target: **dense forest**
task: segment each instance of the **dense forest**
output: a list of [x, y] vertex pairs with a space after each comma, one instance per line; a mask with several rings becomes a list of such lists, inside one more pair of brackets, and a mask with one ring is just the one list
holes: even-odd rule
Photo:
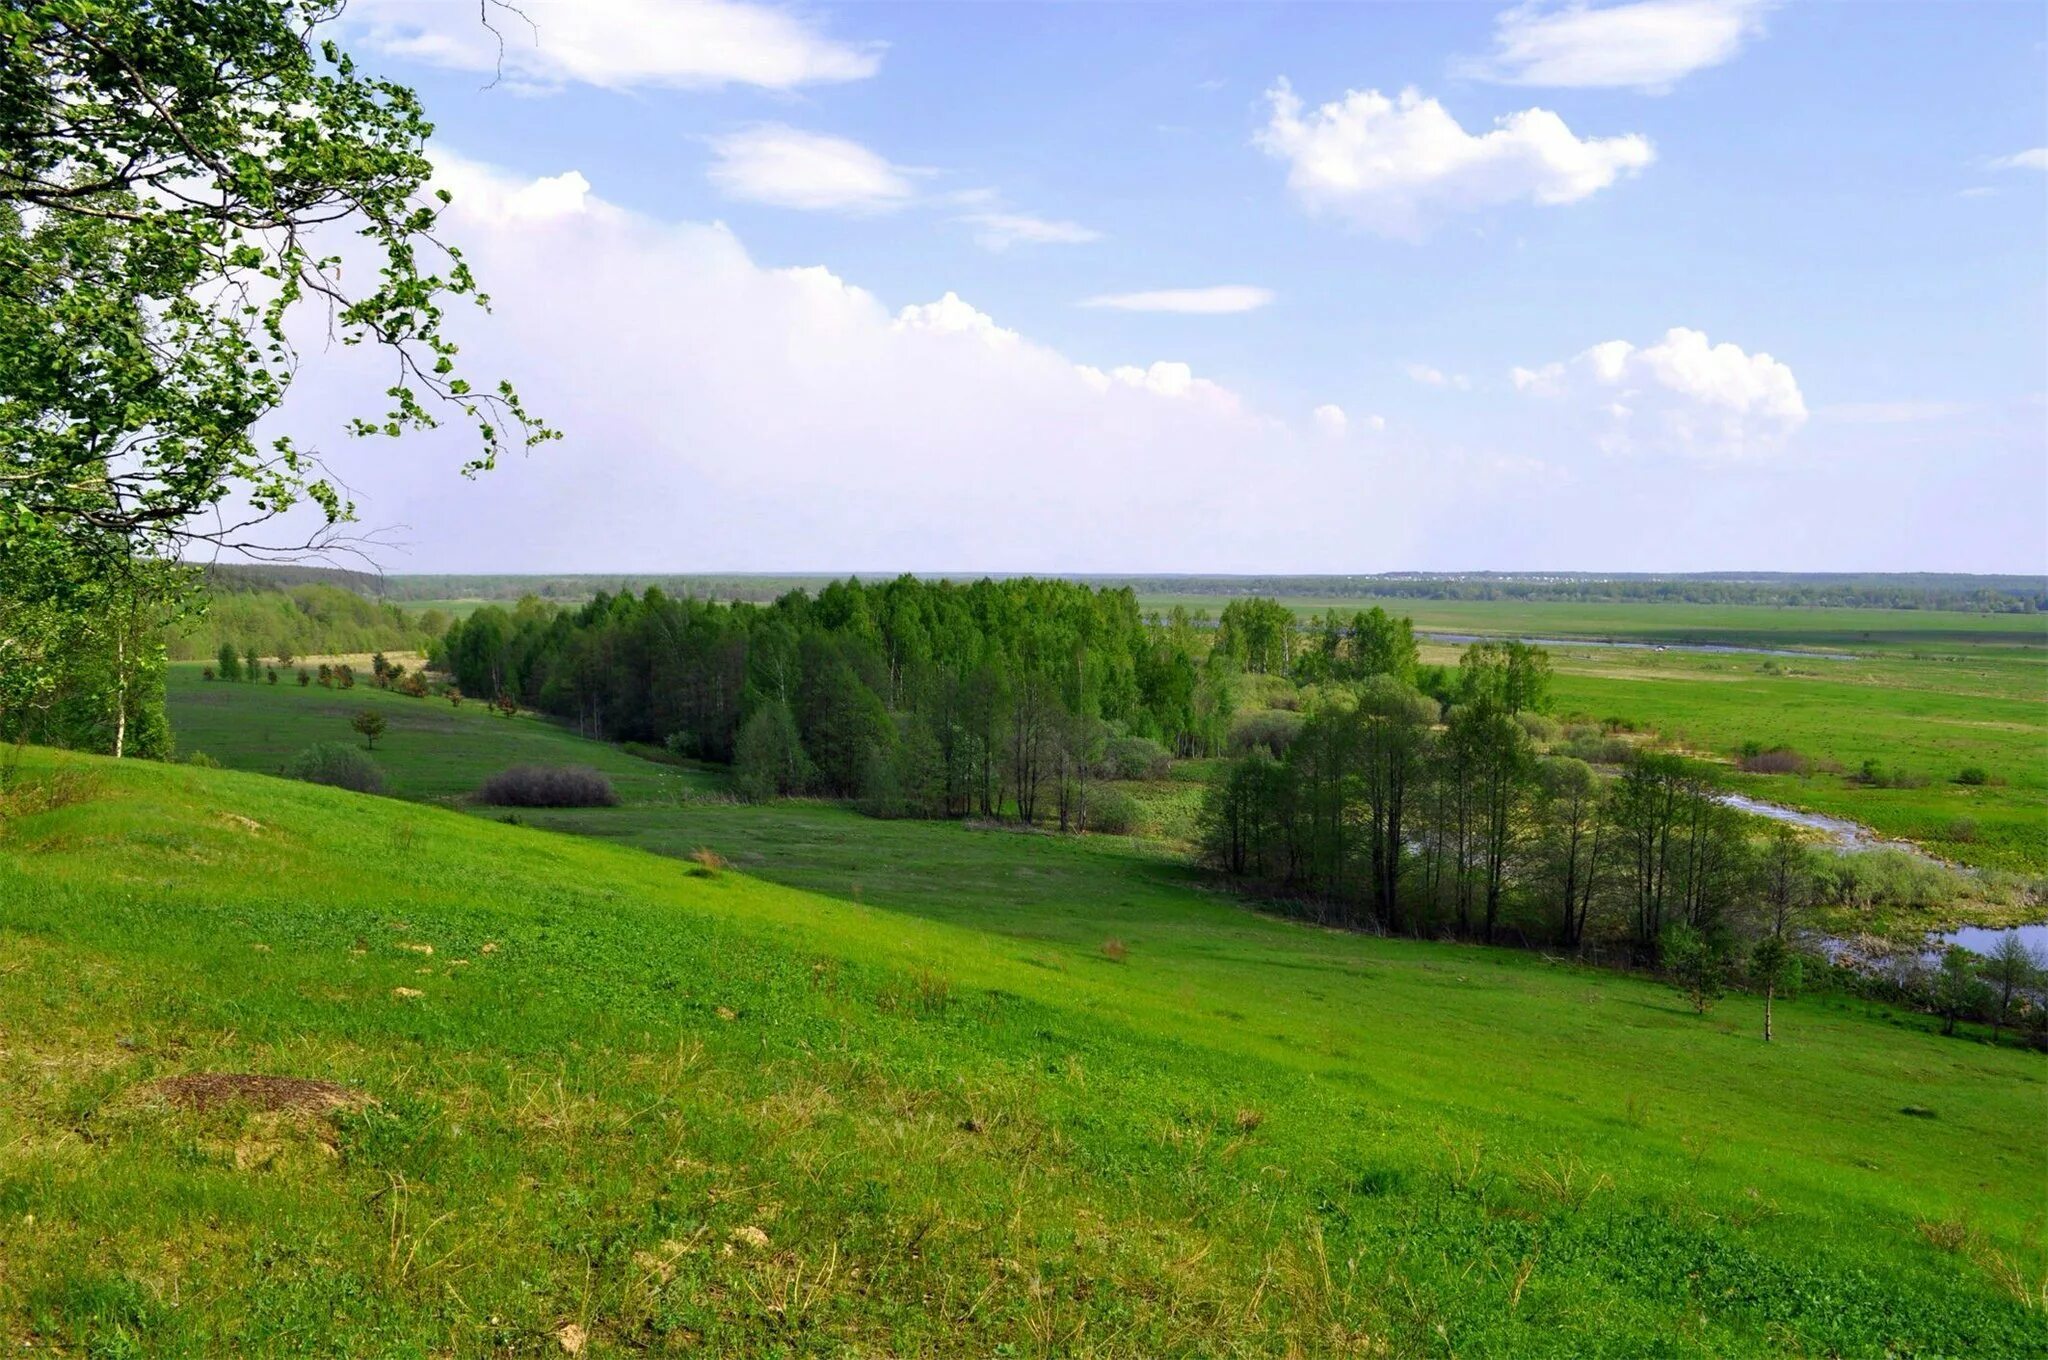
[[1028, 579], [960, 585], [903, 578], [876, 587], [840, 581], [815, 595], [792, 591], [769, 605], [723, 605], [647, 592], [598, 598], [566, 612], [531, 599], [508, 611], [489, 605], [452, 626], [431, 655], [468, 694], [489, 698], [508, 693], [597, 737], [665, 744], [680, 753], [734, 763], [741, 787], [757, 794], [811, 792], [859, 799], [872, 809], [937, 816], [1053, 815], [1065, 826], [1085, 817], [1086, 782], [1112, 738], [1131, 737], [1183, 755], [1219, 750], [1228, 722], [1230, 655], [1184, 617], [1148, 628], [1131, 592]]

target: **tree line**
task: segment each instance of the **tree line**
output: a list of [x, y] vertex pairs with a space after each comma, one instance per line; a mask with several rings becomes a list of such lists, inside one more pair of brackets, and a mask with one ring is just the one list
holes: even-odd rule
[[873, 811], [934, 817], [1003, 816], [1086, 825], [1092, 783], [1119, 745], [1138, 743], [1183, 756], [1218, 752], [1228, 735], [1234, 662], [1185, 614], [1148, 624], [1131, 592], [1027, 578], [961, 584], [904, 577], [872, 586], [851, 579], [761, 605], [674, 598], [653, 587], [638, 595], [605, 595], [568, 611], [529, 598], [509, 611], [490, 605], [451, 625], [431, 654], [467, 694], [489, 699], [506, 693], [597, 738], [662, 744], [679, 754], [733, 764], [737, 787], [750, 798], [805, 793], [855, 799]]
[[1405, 622], [1361, 617], [1345, 628], [1333, 618], [1294, 639], [1253, 602], [1221, 630], [1252, 651], [1300, 646], [1292, 672], [1319, 680], [1311, 710], [1278, 751], [1260, 745], [1220, 766], [1205, 793], [1200, 850], [1208, 863], [1249, 888], [1299, 900], [1327, 923], [1397, 932], [1579, 946], [1594, 926], [1628, 941], [1640, 961], [1657, 964], [1677, 942], [1722, 951], [1738, 926], [1774, 900], [1785, 910], [1810, 891], [1804, 880], [1771, 857], [1805, 856], [1794, 840], [1754, 845], [1742, 815], [1723, 801], [1710, 766], [1668, 752], [1636, 753], [1611, 780], [1571, 756], [1543, 754], [1536, 734], [1548, 730], [1549, 666], [1542, 648], [1515, 643], [1474, 644], [1450, 674], [1418, 668]]

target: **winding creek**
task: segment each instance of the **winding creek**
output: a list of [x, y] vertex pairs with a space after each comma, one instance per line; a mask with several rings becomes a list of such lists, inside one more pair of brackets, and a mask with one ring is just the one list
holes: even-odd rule
[[[1822, 833], [1834, 848], [1847, 853], [1883, 849], [1897, 850], [1931, 862], [1946, 864], [1912, 843], [1882, 838], [1868, 827], [1852, 821], [1770, 803], [1733, 792], [1720, 793], [1720, 801], [1743, 812]], [[2015, 936], [2039, 957], [2048, 959], [2048, 922], [2008, 927], [1963, 926], [1949, 931], [1931, 932], [1927, 938], [1930, 951], [1953, 944], [1980, 955], [1989, 956], [2003, 937]]]

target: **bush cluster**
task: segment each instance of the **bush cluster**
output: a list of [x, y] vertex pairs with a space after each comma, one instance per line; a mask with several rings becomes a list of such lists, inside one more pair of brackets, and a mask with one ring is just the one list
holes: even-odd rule
[[1749, 773], [1806, 775], [1811, 770], [1811, 762], [1793, 749], [1783, 746], [1766, 749], [1759, 749], [1756, 743], [1749, 743], [1743, 750], [1739, 763], [1741, 769]]
[[620, 800], [608, 778], [593, 769], [577, 766], [528, 766], [513, 767], [490, 777], [477, 792], [478, 802], [495, 806], [526, 807], [615, 807]]
[[1170, 755], [1160, 743], [1144, 736], [1124, 736], [1111, 739], [1104, 749], [1100, 772], [1107, 779], [1154, 780], [1167, 778], [1170, 771]]
[[381, 793], [386, 785], [382, 769], [366, 754], [352, 745], [339, 742], [321, 742], [308, 747], [298, 753], [286, 767], [287, 777], [362, 793]]
[[1298, 712], [1270, 709], [1243, 714], [1234, 721], [1229, 736], [1227, 749], [1232, 756], [1243, 756], [1255, 749], [1263, 749], [1276, 760], [1283, 757], [1303, 724], [1303, 718]]
[[1142, 810], [1137, 800], [1124, 790], [1099, 786], [1088, 791], [1085, 816], [1085, 829], [1091, 832], [1112, 835], [1131, 835], [1139, 831], [1142, 821]]

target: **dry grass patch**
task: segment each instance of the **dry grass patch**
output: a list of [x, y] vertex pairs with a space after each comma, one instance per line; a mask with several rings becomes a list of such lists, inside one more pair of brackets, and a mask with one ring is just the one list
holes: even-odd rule
[[232, 1105], [244, 1105], [258, 1111], [327, 1113], [347, 1109], [359, 1109], [374, 1102], [366, 1094], [334, 1082], [305, 1078], [242, 1073], [202, 1073], [165, 1077], [143, 1084], [139, 1093], [173, 1106], [206, 1112]]

